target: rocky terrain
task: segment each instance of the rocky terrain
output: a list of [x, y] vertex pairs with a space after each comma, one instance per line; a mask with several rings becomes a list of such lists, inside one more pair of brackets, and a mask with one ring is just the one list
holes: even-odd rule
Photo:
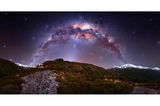
[[22, 88], [22, 89], [21, 93], [28, 94], [55, 94], [57, 93], [58, 81], [57, 83], [55, 73], [50, 72], [52, 71], [44, 70], [46, 71], [37, 72], [33, 74], [30, 74], [26, 76], [22, 77], [22, 78], [25, 82], [21, 84]]
[[1, 59], [0, 60], [0, 93], [3, 94], [159, 94], [160, 92], [160, 71], [152, 69], [146, 68], [125, 67], [121, 68], [119, 67], [115, 67], [110, 69], [106, 69], [90, 64], [81, 63], [75, 62], [64, 61], [63, 59], [59, 59], [52, 61], [47, 61], [35, 67], [26, 67], [20, 66], [14, 63], [7, 60]]

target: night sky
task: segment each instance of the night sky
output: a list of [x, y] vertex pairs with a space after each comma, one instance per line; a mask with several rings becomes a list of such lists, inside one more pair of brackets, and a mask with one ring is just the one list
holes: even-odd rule
[[0, 12], [0, 58], [7, 59], [17, 63], [28, 65], [36, 65], [41, 63], [46, 60], [50, 60], [59, 58], [63, 58], [65, 60], [89, 63], [104, 67], [109, 67], [118, 66], [129, 63], [132, 64], [151, 67], [160, 67], [160, 13], [155, 13], [151, 12], [146, 13], [140, 12], [137, 13], [133, 12], [128, 13], [126, 12], [88, 12], [43, 12], [45, 13], [37, 12]]

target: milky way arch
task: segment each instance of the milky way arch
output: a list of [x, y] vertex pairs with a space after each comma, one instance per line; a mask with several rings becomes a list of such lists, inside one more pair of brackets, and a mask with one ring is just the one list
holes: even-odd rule
[[[124, 63], [125, 60], [122, 55], [121, 47], [120, 43], [119, 43], [102, 28], [101, 29], [100, 25], [84, 22], [75, 22], [73, 23], [69, 23], [63, 26], [56, 28], [53, 34], [42, 44], [41, 45], [36, 52], [33, 58], [33, 60], [32, 64], [36, 64], [45, 60], [45, 59], [49, 59], [58, 58], [58, 56], [58, 55], [60, 52], [64, 52], [59, 58], [63, 58], [63, 56], [62, 55], [67, 55], [64, 53], [66, 53], [66, 51], [70, 54], [75, 55], [79, 54], [80, 59], [74, 61], [82, 60], [81, 59], [86, 61], [87, 63], [87, 59], [85, 58], [91, 58], [89, 57], [81, 56], [79, 52], [85, 51], [85, 53], [92, 52], [93, 49], [103, 48], [110, 52]], [[72, 46], [73, 44], [73, 48], [74, 49], [65, 50], [65, 51], [63, 50], [70, 47], [68, 46]], [[82, 49], [77, 52], [79, 53], [75, 53], [76, 49], [75, 51], [74, 48]], [[88, 46], [88, 48], [87, 49], [83, 49], [87, 45], [91, 45], [95, 47]], [[96, 53], [97, 54], [91, 56], [94, 58], [95, 58], [98, 53], [94, 50]], [[69, 45], [64, 48], [62, 47], [65, 45]], [[60, 51], [56, 53], [53, 53], [57, 51]], [[83, 48], [81, 47], [80, 46], [80, 45], [84, 47]], [[82, 44], [87, 44], [85, 45]], [[83, 60], [82, 62], [84, 62]], [[60, 45], [62, 46], [59, 46]], [[79, 45], [79, 48], [78, 47]], [[93, 59], [92, 60], [93, 62]]]

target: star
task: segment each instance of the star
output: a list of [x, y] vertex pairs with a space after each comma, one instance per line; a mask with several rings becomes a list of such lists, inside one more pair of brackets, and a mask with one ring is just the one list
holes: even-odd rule
[[73, 48], [76, 48], [78, 46], [75, 44], [74, 43]]
[[157, 44], [160, 45], [160, 41], [157, 41]]
[[3, 14], [6, 16], [9, 14], [6, 12]]
[[4, 45], [1, 46], [5, 49], [6, 47], [5, 43]]
[[28, 18], [26, 17], [24, 17], [24, 21], [28, 21]]
[[134, 31], [130, 32], [134, 35], [136, 34], [136, 31]]
[[142, 53], [141, 56], [144, 57], [145, 55], [145, 53]]
[[99, 56], [99, 59], [102, 60], [105, 58], [103, 56]]
[[46, 26], [45, 24], [45, 28], [48, 29], [49, 27], [48, 23]]
[[36, 38], [35, 36], [32, 36], [32, 39], [33, 41], [37, 39]]
[[149, 18], [149, 21], [152, 22], [153, 20], [153, 18]]
[[79, 19], [83, 19], [85, 17], [81, 16], [80, 15]]

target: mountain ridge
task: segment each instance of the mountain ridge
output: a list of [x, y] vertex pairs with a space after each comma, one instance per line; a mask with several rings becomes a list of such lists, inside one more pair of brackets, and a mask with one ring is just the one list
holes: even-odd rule
[[[4, 70], [3, 68], [4, 68], [2, 64], [0, 64], [0, 76], [2, 72], [3, 77], [0, 77], [0, 93], [8, 94], [9, 93], [14, 94], [12, 93], [21, 94], [23, 90], [24, 91], [26, 91], [22, 93], [37, 94], [51, 93], [70, 94], [126, 94], [139, 92], [139, 88], [142, 93], [147, 93], [145, 88], [145, 92], [143, 92], [143, 87], [148, 89], [148, 93], [153, 93], [154, 90], [155, 92], [155, 93], [159, 93], [160, 87], [159, 82], [160, 84], [160, 72], [150, 69], [140, 69], [131, 67], [119, 68], [115, 67], [108, 69], [107, 69], [90, 64], [75, 62], [64, 61], [63, 59], [58, 59], [54, 60], [46, 61], [41, 64], [36, 66], [37, 67], [23, 67], [19, 66], [12, 62], [6, 60], [0, 59], [0, 63], [7, 64], [8, 69], [7, 74], [3, 74]], [[17, 67], [14, 71], [9, 67], [13, 65], [13, 63], [15, 67]], [[50, 86], [49, 82], [54, 82]], [[28, 86], [31, 84], [33, 86]], [[54, 93], [52, 89], [54, 89]]]

